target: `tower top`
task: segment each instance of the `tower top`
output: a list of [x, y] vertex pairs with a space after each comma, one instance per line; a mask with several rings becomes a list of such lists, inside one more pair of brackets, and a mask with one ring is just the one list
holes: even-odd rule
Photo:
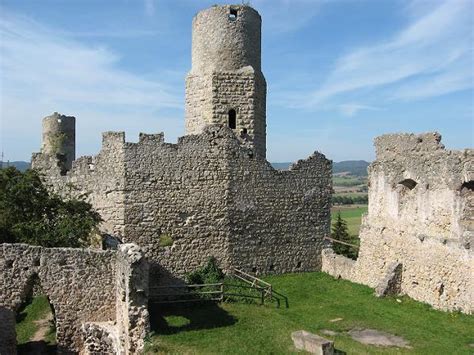
[[192, 72], [205, 72], [235, 70], [250, 66], [256, 71], [261, 71], [261, 18], [258, 12], [250, 6], [242, 5], [223, 5], [221, 6], [213, 6], [198, 13], [193, 20], [192, 43]]

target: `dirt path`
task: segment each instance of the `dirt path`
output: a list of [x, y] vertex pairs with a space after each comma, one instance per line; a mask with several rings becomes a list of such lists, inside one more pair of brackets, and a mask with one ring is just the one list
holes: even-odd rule
[[31, 338], [30, 341], [32, 342], [43, 341], [48, 332], [50, 328], [50, 322], [53, 318], [52, 314], [48, 313], [47, 317], [33, 322], [39, 327], [35, 333]]
[[53, 314], [48, 313], [46, 317], [42, 319], [33, 322], [39, 327], [33, 336], [32, 336], [26, 344], [19, 346], [18, 351], [18, 355], [46, 355], [51, 353], [50, 346], [45, 342], [45, 338], [48, 333], [50, 329], [50, 322], [53, 318]]

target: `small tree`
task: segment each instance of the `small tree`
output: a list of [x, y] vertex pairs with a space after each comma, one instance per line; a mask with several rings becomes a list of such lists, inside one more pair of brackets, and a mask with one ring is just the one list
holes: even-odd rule
[[[348, 232], [347, 223], [341, 216], [340, 210], [338, 212], [337, 217], [335, 222], [332, 227], [332, 238], [343, 242], [350, 243], [352, 242], [352, 238], [350, 236]], [[354, 247], [340, 243], [334, 242], [333, 247], [334, 252], [338, 254], [346, 256], [353, 259], [357, 259], [357, 251]]]
[[79, 247], [88, 245], [89, 235], [101, 220], [100, 215], [92, 209], [91, 205], [83, 201], [73, 199], [66, 201], [55, 195], [51, 195], [43, 185], [39, 176], [34, 170], [28, 170], [23, 173], [12, 167], [0, 170], [0, 243], [24, 243], [49, 247]]

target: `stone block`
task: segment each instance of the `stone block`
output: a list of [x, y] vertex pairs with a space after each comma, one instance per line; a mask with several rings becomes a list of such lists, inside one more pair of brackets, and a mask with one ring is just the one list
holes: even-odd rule
[[313, 354], [326, 355], [330, 355], [334, 354], [334, 349], [333, 342], [329, 340], [315, 334], [302, 330], [298, 331], [294, 331], [291, 335], [295, 348], [299, 350], [304, 350], [308, 352]]

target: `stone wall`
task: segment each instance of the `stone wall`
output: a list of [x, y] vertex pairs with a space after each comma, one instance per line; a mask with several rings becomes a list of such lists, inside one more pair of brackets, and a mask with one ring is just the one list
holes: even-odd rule
[[[162, 134], [151, 135], [141, 134], [138, 143], [124, 142], [122, 135], [116, 134], [115, 155], [110, 154], [108, 148], [112, 143], [109, 133], [99, 156], [108, 156], [107, 161], [101, 159], [89, 176], [80, 175], [74, 168], [63, 177], [59, 186], [67, 186], [69, 181], [74, 181], [79, 191], [85, 191], [89, 200], [102, 215], [106, 224], [114, 224], [122, 241], [140, 244], [151, 263], [151, 282], [179, 279], [206, 262], [210, 256], [215, 256], [226, 271], [237, 266], [246, 270], [262, 273], [319, 270], [321, 245], [324, 236], [329, 233], [330, 219], [331, 162], [318, 153], [298, 163], [289, 171], [276, 171], [268, 162], [241, 143], [232, 130], [218, 125], [210, 125], [201, 134], [182, 137], [176, 144], [165, 143]], [[108, 171], [107, 163], [125, 176], [121, 187], [123, 202], [103, 199], [105, 177], [96, 175]], [[103, 214], [108, 210], [99, 203], [115, 204], [118, 211], [123, 211], [123, 224], [109, 221], [111, 214]], [[45, 178], [54, 182], [59, 177], [48, 174]], [[170, 246], [162, 244], [163, 239], [171, 240]], [[91, 183], [95, 177], [99, 180], [95, 185]], [[37, 162], [41, 156], [35, 156]]]
[[301, 160], [292, 166], [289, 171], [276, 171], [267, 161], [249, 158], [241, 148], [231, 161], [231, 184], [229, 188], [229, 207], [230, 229], [229, 252], [233, 266], [246, 271], [261, 274], [312, 271], [321, 269], [320, 253], [324, 236], [328, 236], [330, 227], [330, 205], [332, 180], [331, 162], [319, 153], [315, 153], [305, 160]]
[[[54, 310], [58, 353], [77, 353], [84, 350], [84, 344], [89, 341], [83, 337], [83, 324], [99, 324], [116, 322], [118, 314], [131, 313], [128, 309], [117, 308], [116, 295], [124, 288], [136, 290], [136, 283], [134, 277], [127, 277], [123, 283], [117, 283], [117, 272], [125, 268], [134, 268], [134, 263], [127, 256], [128, 250], [124, 244], [118, 252], [63, 248], [45, 248], [20, 244], [0, 244], [0, 354], [7, 355], [16, 354], [15, 315], [20, 306], [31, 297], [35, 283], [39, 283]], [[116, 329], [126, 329], [129, 335], [125, 339], [141, 348], [140, 341], [134, 333], [138, 332], [143, 337], [142, 328], [146, 330], [148, 320], [146, 311], [128, 316], [140, 318], [140, 322], [129, 323], [117, 322]], [[142, 309], [142, 301], [134, 298], [129, 301], [128, 307]], [[140, 353], [135, 347], [135, 351], [123, 352], [130, 354]]]
[[[329, 228], [329, 206], [331, 186], [331, 163], [321, 155], [317, 154], [298, 164], [293, 170], [284, 172], [276, 171], [265, 160], [253, 155], [251, 150], [241, 146], [231, 130], [220, 126], [210, 126], [200, 135], [183, 137], [176, 145], [149, 139], [143, 134], [138, 144], [126, 143], [127, 181], [125, 240], [147, 246], [148, 257], [155, 262], [155, 269], [163, 280], [163, 274], [178, 278], [202, 265], [211, 256], [215, 256], [223, 268], [239, 267], [249, 271], [256, 267], [258, 271], [264, 273], [320, 269], [319, 255], [323, 236], [327, 235]], [[160, 246], [159, 240], [161, 235], [170, 236], [173, 242], [171, 246]]]
[[448, 151], [440, 143], [441, 137], [437, 132], [419, 135], [407, 134], [387, 135], [379, 137], [375, 140], [377, 158], [369, 168], [369, 211], [362, 224], [360, 234], [361, 244], [358, 260], [354, 263], [345, 263], [326, 252], [323, 256], [323, 271], [375, 287], [385, 278], [389, 266], [395, 262], [402, 263], [401, 292], [417, 300], [424, 301], [442, 310], [460, 310], [466, 313], [472, 313], [474, 306], [474, 253], [473, 248], [474, 194], [472, 184], [474, 177], [474, 150]]

